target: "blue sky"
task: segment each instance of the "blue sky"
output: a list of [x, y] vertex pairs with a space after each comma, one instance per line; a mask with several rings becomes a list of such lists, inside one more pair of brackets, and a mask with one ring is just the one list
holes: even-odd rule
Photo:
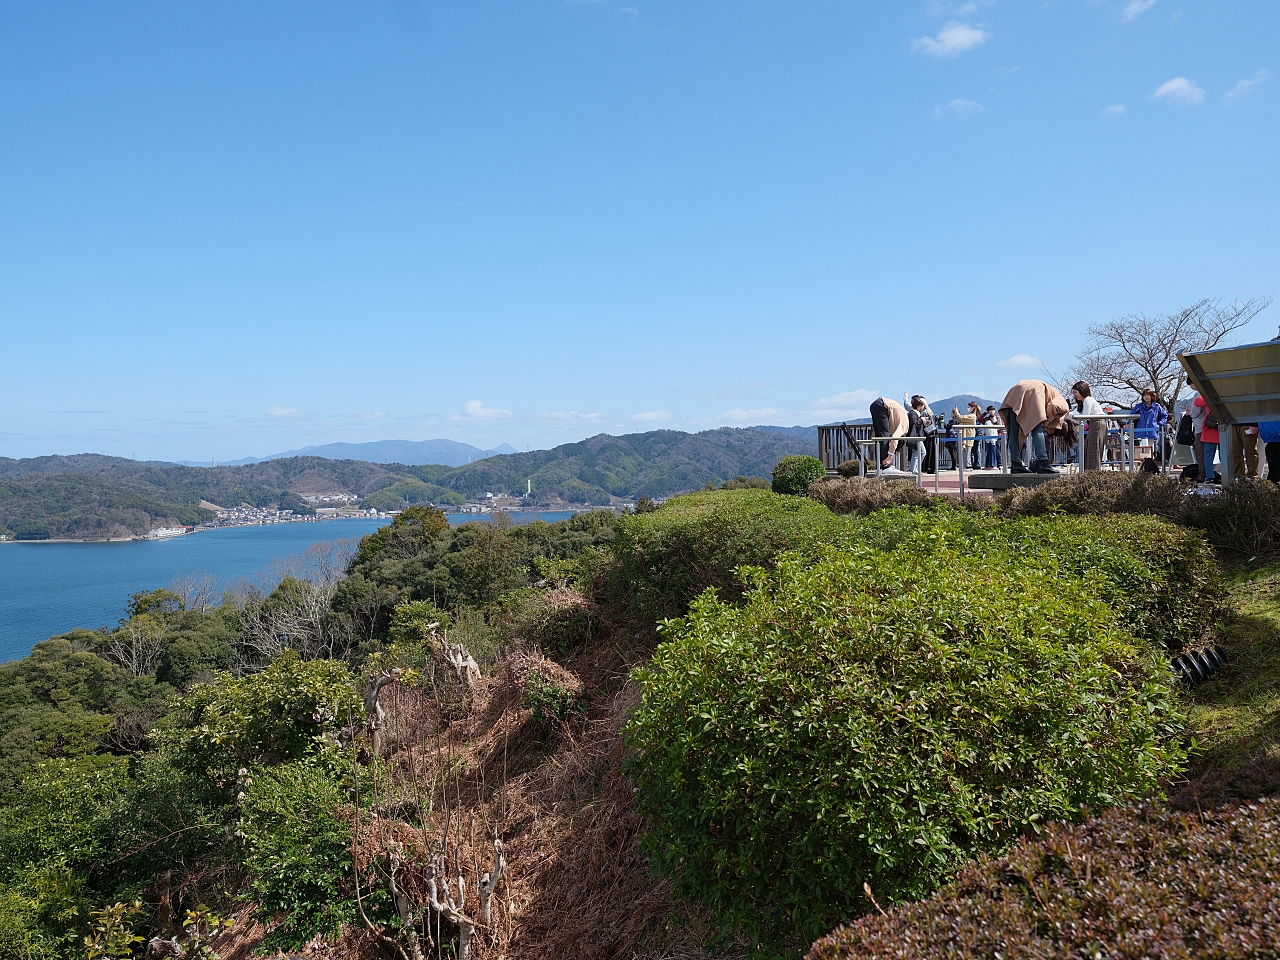
[[[158, 459], [230, 459], [330, 441], [443, 438], [535, 448], [604, 432], [760, 423], [808, 423], [861, 414], [876, 394], [975, 392], [998, 399], [1013, 380], [1071, 362], [1087, 325], [1131, 312], [1172, 310], [1206, 296], [1229, 299], [1280, 294], [1280, 5], [1271, 0], [1051, 0], [1045, 3], [584, 1], [308, 3], [0, 3], [0, 310], [6, 355], [0, 385], [0, 456], [91, 451]], [[1275, 336], [1280, 303], [1242, 332], [1246, 341]]]

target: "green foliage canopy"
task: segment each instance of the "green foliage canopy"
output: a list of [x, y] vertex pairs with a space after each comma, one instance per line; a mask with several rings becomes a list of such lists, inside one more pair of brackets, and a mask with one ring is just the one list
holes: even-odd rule
[[1185, 755], [1175, 739], [1182, 728], [1169, 672], [1155, 652], [1126, 633], [1108, 606], [1085, 590], [1046, 591], [1043, 570], [1011, 559], [989, 561], [990, 586], [975, 605], [966, 590], [965, 558], [943, 547], [905, 563], [903, 555], [863, 548], [824, 551], [820, 560], [790, 554], [773, 571], [744, 571], [753, 586], [742, 606], [722, 602], [710, 591], [692, 603], [687, 616], [664, 624], [665, 641], [639, 678], [643, 699], [629, 726], [639, 809], [653, 821], [650, 849], [684, 894], [706, 903], [718, 920], [762, 942], [781, 931], [804, 941], [865, 906], [863, 881], [890, 901], [925, 895], [969, 858], [1001, 849], [1027, 826], [1078, 815], [1081, 805], [1109, 805], [1146, 791], [1179, 769]]

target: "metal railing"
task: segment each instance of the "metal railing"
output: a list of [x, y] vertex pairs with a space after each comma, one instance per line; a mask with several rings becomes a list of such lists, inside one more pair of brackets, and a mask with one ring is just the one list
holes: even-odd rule
[[[857, 458], [863, 466], [862, 473], [866, 477], [868, 460], [866, 454], [866, 448], [873, 447], [871, 460], [875, 463], [875, 476], [883, 479], [884, 475], [878, 448], [880, 444], [896, 443], [900, 447], [892, 454], [895, 463], [905, 460], [904, 467], [909, 467], [909, 460], [905, 459], [906, 448], [909, 443], [914, 448], [918, 462], [922, 465], [928, 438], [922, 437], [907, 437], [874, 437], [854, 439], [852, 443], [856, 450]], [[923, 472], [918, 469], [914, 472], [917, 488], [923, 487]], [[911, 475], [911, 471], [898, 466], [897, 470], [904, 475]], [[937, 486], [935, 470], [935, 491]]]
[[[1096, 422], [1101, 430], [1109, 430], [1108, 424], [1112, 421], [1118, 422], [1119, 459], [1107, 459], [1107, 445], [1105, 437], [1101, 453], [1100, 464], [1101, 469], [1118, 465], [1123, 472], [1133, 472], [1135, 442], [1134, 431], [1139, 415], [1112, 413], [1108, 414], [1086, 415], [1076, 413], [1071, 416], [1077, 423], [1083, 422], [1089, 425], [1091, 433]], [[1082, 431], [1078, 439], [1076, 463], [1079, 471], [1084, 472], [1083, 464], [1085, 445], [1085, 436]]]
[[839, 464], [857, 458], [859, 441], [870, 439], [873, 429], [871, 423], [854, 424], [840, 423], [818, 426], [818, 458], [829, 473], [834, 473]]

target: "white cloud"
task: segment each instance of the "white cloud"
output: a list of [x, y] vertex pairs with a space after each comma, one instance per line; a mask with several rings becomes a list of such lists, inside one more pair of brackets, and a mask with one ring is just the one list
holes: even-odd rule
[[1205, 96], [1205, 91], [1186, 77], [1177, 77], [1167, 81], [1158, 87], [1152, 95], [1152, 99], [1168, 99], [1180, 105], [1195, 105], [1201, 103]]
[[1242, 79], [1223, 97], [1228, 104], [1234, 102], [1248, 95], [1253, 88], [1266, 80], [1270, 75], [1269, 71], [1260, 68], [1251, 79]]
[[987, 31], [956, 21], [949, 21], [938, 33], [935, 37], [922, 37], [914, 39], [912, 43], [913, 50], [933, 57], [953, 57], [982, 45], [990, 38], [991, 34]]
[[818, 399], [804, 412], [807, 419], [834, 420], [843, 420], [867, 416], [870, 402], [881, 395], [876, 391], [864, 389], [857, 389]]
[[304, 411], [297, 408], [287, 407], [281, 405], [277, 405], [270, 408], [265, 412], [272, 417], [296, 417], [304, 415]]
[[997, 366], [1004, 367], [1038, 367], [1042, 365], [1039, 358], [1025, 353], [1015, 355], [997, 362]]
[[759, 423], [769, 418], [777, 416], [779, 412], [776, 408], [767, 408], [749, 409], [735, 408], [722, 414], [722, 419], [738, 422], [749, 422]]
[[1128, 0], [1121, 14], [1121, 20], [1124, 22], [1131, 22], [1156, 4], [1159, 0]]
[[980, 103], [970, 100], [962, 98], [955, 98], [947, 104], [947, 109], [951, 111], [958, 116], [965, 116], [974, 115], [983, 112], [985, 108]]
[[654, 422], [658, 422], [670, 420], [672, 415], [668, 412], [664, 410], [657, 410], [638, 413], [632, 415], [631, 420], [635, 421]]
[[1126, 106], [1123, 104], [1114, 104], [1103, 109], [1102, 114], [1105, 116], [1120, 116], [1126, 114], [1127, 110]]
[[509, 417], [513, 415], [511, 411], [505, 409], [485, 407], [480, 400], [469, 400], [462, 407], [462, 417], [477, 419], [496, 419]]
[[542, 418], [554, 420], [569, 420], [593, 422], [601, 420], [602, 415], [598, 412], [588, 410], [584, 411], [564, 410], [547, 412], [540, 415]]

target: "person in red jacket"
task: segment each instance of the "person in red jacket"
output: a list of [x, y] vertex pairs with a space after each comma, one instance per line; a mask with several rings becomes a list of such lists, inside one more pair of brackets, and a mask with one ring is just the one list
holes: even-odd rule
[[1204, 418], [1201, 434], [1203, 450], [1203, 466], [1204, 482], [1221, 483], [1220, 478], [1217, 474], [1214, 461], [1217, 454], [1220, 437], [1218, 426], [1210, 408], [1202, 396], [1197, 396], [1193, 404], [1199, 408], [1203, 408]]

